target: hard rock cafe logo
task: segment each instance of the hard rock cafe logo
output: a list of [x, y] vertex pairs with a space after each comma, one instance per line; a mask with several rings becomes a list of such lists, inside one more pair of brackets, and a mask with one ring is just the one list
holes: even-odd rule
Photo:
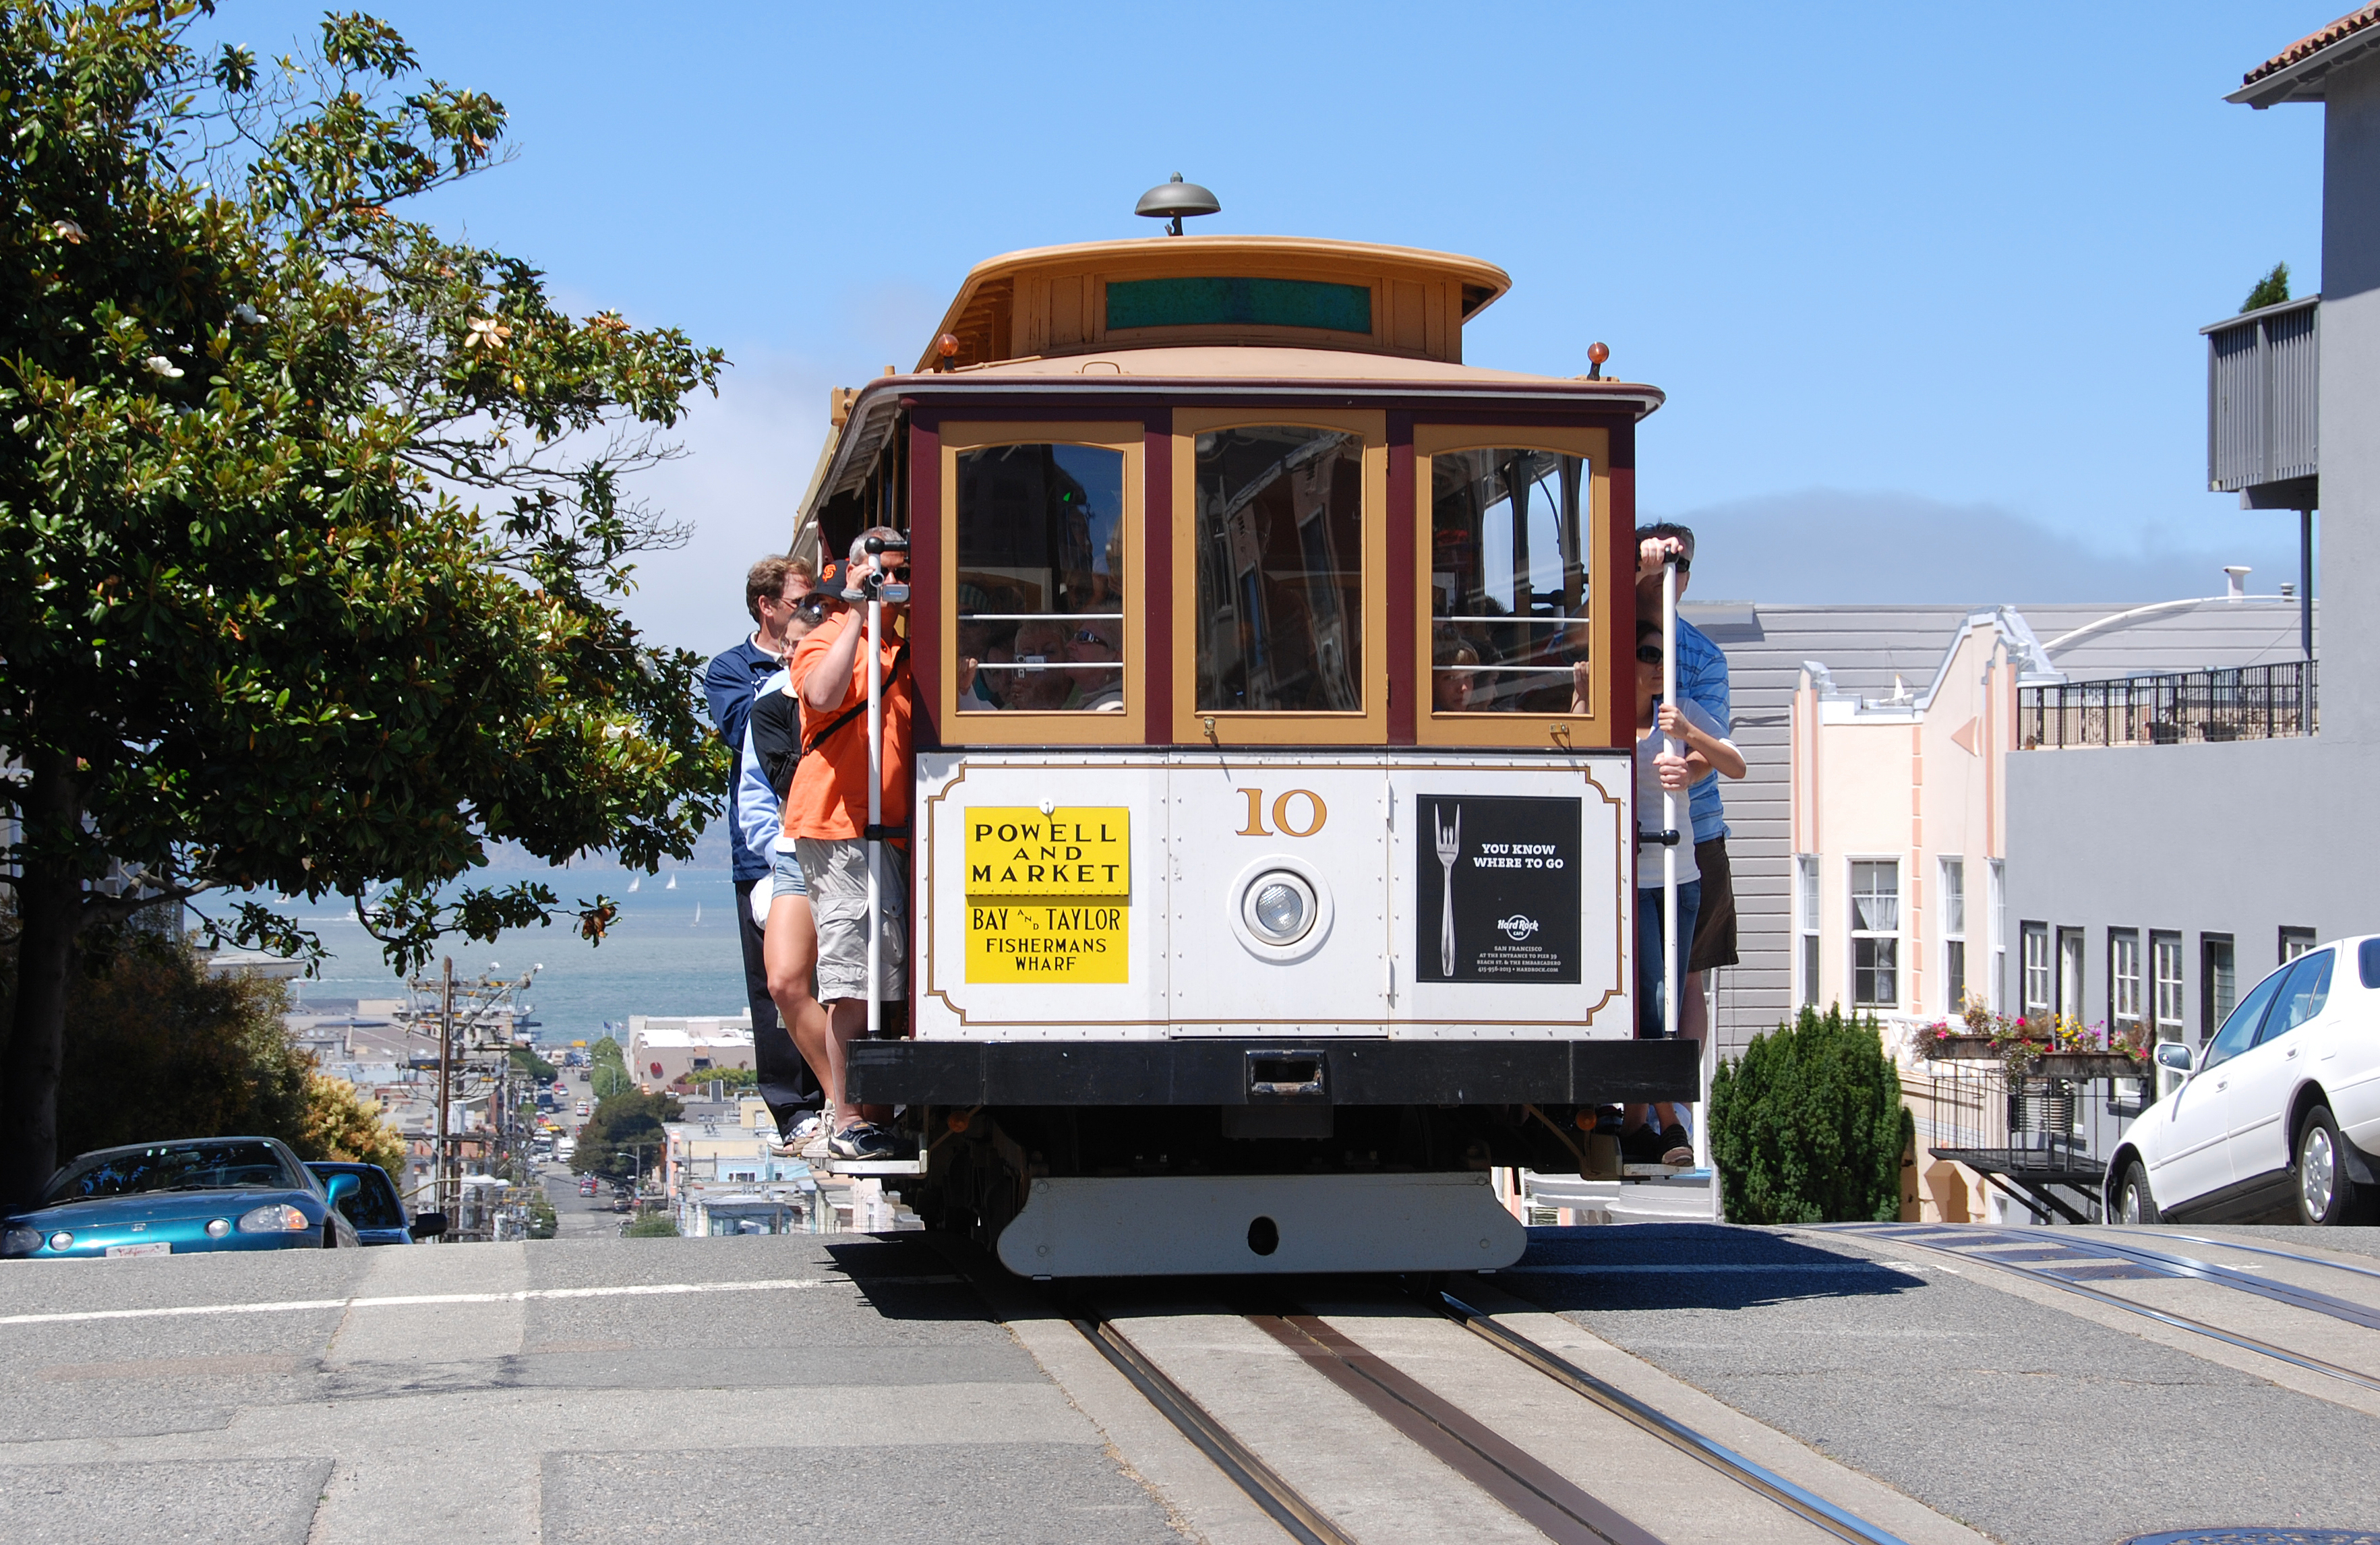
[[1496, 922], [1495, 926], [1511, 939], [1517, 942], [1525, 940], [1540, 929], [1540, 924], [1536, 920], [1516, 913]]

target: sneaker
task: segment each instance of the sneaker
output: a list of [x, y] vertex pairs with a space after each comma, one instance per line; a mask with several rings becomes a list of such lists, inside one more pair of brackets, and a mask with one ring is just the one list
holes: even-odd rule
[[1690, 1166], [1695, 1162], [1691, 1139], [1682, 1124], [1672, 1123], [1662, 1131], [1659, 1141], [1663, 1151], [1658, 1162], [1669, 1166]]
[[771, 1153], [780, 1156], [800, 1156], [807, 1146], [825, 1135], [824, 1122], [816, 1112], [801, 1115], [790, 1130], [783, 1134], [770, 1145]]
[[1661, 1137], [1648, 1125], [1641, 1125], [1621, 1136], [1621, 1155], [1624, 1161], [1634, 1163], [1653, 1163], [1658, 1161], [1665, 1146]]
[[872, 1124], [859, 1123], [835, 1133], [827, 1145], [834, 1157], [859, 1161], [889, 1159], [893, 1156], [895, 1146], [891, 1135]]

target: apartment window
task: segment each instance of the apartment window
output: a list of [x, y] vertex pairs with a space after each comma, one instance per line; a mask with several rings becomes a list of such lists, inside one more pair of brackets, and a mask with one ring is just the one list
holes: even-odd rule
[[2077, 928], [2059, 928], [2058, 933], [2057, 1009], [2061, 1016], [2079, 1022], [2083, 1019], [2086, 937], [2084, 930]]
[[2277, 959], [2277, 964], [2285, 964], [2309, 952], [2316, 941], [2315, 929], [2284, 926], [2279, 929]]
[[1967, 993], [1966, 972], [1966, 913], [1963, 858], [1946, 858], [1940, 861], [1941, 925], [1943, 939], [1943, 999], [1946, 1013], [1955, 1016], [1964, 1009]]
[[2143, 980], [2141, 935], [2137, 929], [2110, 929], [2108, 935], [2108, 969], [2109, 1019], [2111, 1032], [2136, 1031], [2142, 1021], [2143, 1009]]
[[2021, 1005], [2021, 1015], [2027, 1020], [2045, 1018], [2050, 1013], [2052, 1002], [2052, 970], [2048, 930], [2046, 923], [2028, 922], [2022, 924]]
[[1799, 1004], [1815, 1007], [1820, 1002], [1820, 935], [1819, 858], [1815, 855], [1799, 855], [1796, 860], [1797, 965], [1800, 976]]
[[2007, 935], [2005, 922], [2005, 875], [2003, 860], [1988, 860], [1990, 972], [1987, 987], [1990, 1009], [1996, 1013], [2003, 1012]]
[[1898, 1008], [1899, 866], [1897, 861], [1854, 861], [1851, 865], [1852, 1003], [1858, 1007]]
[[2182, 1041], [2185, 1037], [2184, 1005], [2183, 947], [2180, 934], [2152, 932], [2151, 941], [2155, 1039], [2162, 1041]]
[[2211, 1038], [2229, 1017], [2237, 1001], [2235, 942], [2228, 934], [2204, 934], [2201, 935], [2201, 1041]]

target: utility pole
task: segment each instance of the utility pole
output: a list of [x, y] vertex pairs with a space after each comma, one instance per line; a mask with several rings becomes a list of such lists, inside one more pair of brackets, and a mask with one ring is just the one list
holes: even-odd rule
[[440, 1019], [440, 1046], [438, 1096], [435, 1127], [437, 1192], [441, 1211], [450, 1219], [450, 1228], [459, 1223], [451, 1177], [452, 1148], [450, 1136], [451, 1086], [453, 1065], [453, 1016], [454, 996], [453, 963], [451, 956], [443, 960]]

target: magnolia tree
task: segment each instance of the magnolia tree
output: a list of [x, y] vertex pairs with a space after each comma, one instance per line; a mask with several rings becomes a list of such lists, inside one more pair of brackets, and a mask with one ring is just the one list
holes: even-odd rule
[[[690, 393], [714, 385], [724, 359], [677, 332], [558, 310], [536, 269], [505, 254], [444, 238], [408, 206], [498, 160], [506, 115], [495, 99], [423, 78], [403, 38], [369, 17], [328, 16], [306, 52], [273, 60], [199, 43], [203, 5], [32, 2], [0, 11], [0, 735], [12, 839], [0, 861], [18, 967], [0, 1068], [0, 1201], [35, 1192], [55, 1166], [61, 1027], [80, 935], [152, 907], [249, 889], [350, 899], [398, 969], [418, 968], [445, 932], [478, 937], [565, 914], [598, 939], [613, 911], [601, 896], [562, 903], [549, 887], [458, 885], [500, 839], [552, 861], [603, 848], [643, 868], [690, 852], [726, 770], [700, 717], [696, 658], [647, 646], [619, 610], [637, 551], [683, 537], [624, 493], [623, 479], [659, 458]], [[315, 940], [261, 905], [201, 906], [216, 938], [319, 955]]]

